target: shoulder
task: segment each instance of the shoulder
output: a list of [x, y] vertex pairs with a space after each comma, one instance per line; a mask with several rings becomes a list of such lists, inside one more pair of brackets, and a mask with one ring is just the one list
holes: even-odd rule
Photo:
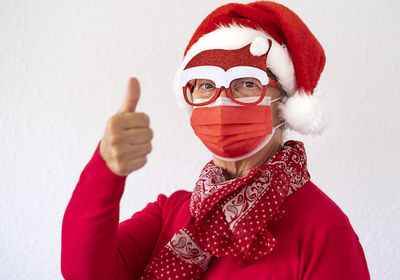
[[190, 199], [192, 192], [191, 192], [184, 190], [177, 190], [170, 195], [168, 196], [164, 194], [159, 194], [157, 198], [158, 203], [163, 206], [166, 204], [175, 204], [181, 202], [187, 201]]
[[184, 190], [177, 190], [168, 196], [164, 194], [159, 194], [157, 198], [157, 203], [161, 209], [165, 212], [172, 212], [176, 211], [180, 209], [188, 209], [190, 198], [192, 193], [188, 191]]
[[349, 219], [339, 206], [319, 188], [309, 180], [306, 184], [292, 195], [288, 197], [286, 205], [288, 214], [293, 216], [295, 223], [307, 230], [314, 229], [329, 231], [338, 228], [347, 227], [352, 229]]
[[[188, 223], [191, 218], [190, 209], [190, 204], [191, 192], [183, 190], [178, 190], [167, 196], [163, 194], [159, 195], [158, 198], [159, 204], [161, 208], [162, 214], [161, 218], [162, 228], [163, 234], [169, 238], [166, 239], [170, 239], [175, 232], [182, 228]], [[166, 242], [169, 240], [164, 240]]]
[[293, 194], [292, 203], [295, 206], [290, 209], [298, 212], [296, 214], [291, 214], [295, 223], [295, 227], [293, 233], [297, 242], [295, 247], [299, 250], [299, 279], [370, 279], [368, 269], [363, 250], [358, 237], [353, 228], [347, 216], [336, 203], [312, 182], [308, 182], [299, 190]]

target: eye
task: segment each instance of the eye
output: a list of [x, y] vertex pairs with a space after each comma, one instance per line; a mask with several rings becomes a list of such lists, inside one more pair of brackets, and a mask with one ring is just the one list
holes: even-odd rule
[[238, 90], [248, 90], [246, 91], [253, 90], [258, 90], [262, 88], [262, 86], [260, 82], [257, 79], [253, 78], [241, 78], [237, 79], [232, 82], [235, 89]]
[[209, 90], [214, 88], [214, 85], [209, 83], [203, 83], [199, 85], [200, 89]]
[[257, 84], [253, 82], [249, 81], [245, 81], [243, 84], [243, 86], [248, 87], [246, 88], [250, 88], [257, 87]]

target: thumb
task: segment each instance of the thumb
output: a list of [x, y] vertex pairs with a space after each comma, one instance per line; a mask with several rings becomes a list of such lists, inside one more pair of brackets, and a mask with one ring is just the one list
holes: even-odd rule
[[118, 112], [118, 113], [131, 112], [135, 112], [137, 104], [139, 100], [140, 96], [140, 87], [138, 79], [134, 77], [131, 77], [128, 82], [128, 86], [125, 95], [123, 103]]

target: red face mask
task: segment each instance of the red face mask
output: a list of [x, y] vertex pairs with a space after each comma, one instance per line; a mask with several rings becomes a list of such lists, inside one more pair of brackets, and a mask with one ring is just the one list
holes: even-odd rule
[[191, 125], [195, 133], [207, 148], [218, 158], [228, 161], [234, 161], [246, 158], [256, 153], [264, 147], [270, 140], [274, 132], [273, 122], [271, 112], [270, 102], [267, 97], [258, 106], [242, 106], [234, 104], [227, 98], [221, 97], [210, 107], [200, 107], [194, 108], [191, 117]]

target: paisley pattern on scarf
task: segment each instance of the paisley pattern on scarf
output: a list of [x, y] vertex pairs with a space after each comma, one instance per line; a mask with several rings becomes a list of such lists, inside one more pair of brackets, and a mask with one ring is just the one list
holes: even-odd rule
[[186, 262], [191, 263], [197, 264], [203, 266], [208, 263], [211, 256], [207, 253], [200, 249], [194, 241], [190, 237], [188, 233], [187, 234], [183, 228], [175, 234], [171, 240], [166, 246], [178, 257]]
[[285, 212], [283, 204], [284, 200], [304, 185], [310, 178], [307, 168], [305, 149], [303, 143], [296, 141], [288, 141], [283, 145], [283, 150], [277, 153], [262, 166], [251, 170], [247, 176], [230, 180], [225, 179], [222, 169], [210, 161], [203, 169], [192, 194], [190, 204], [190, 211], [193, 217], [187, 225], [176, 233], [168, 243], [147, 266], [141, 279], [199, 279], [206, 270], [212, 257], [239, 256], [244, 266], [263, 257], [272, 251], [278, 241], [268, 230], [269, 223], [279, 220]]
[[258, 182], [255, 182], [250, 185], [243, 187], [240, 192], [236, 195], [224, 205], [223, 204], [222, 210], [225, 216], [231, 230], [234, 231], [236, 225], [246, 213], [252, 209], [252, 207], [258, 199], [269, 187], [272, 174], [269, 170], [264, 170]]

